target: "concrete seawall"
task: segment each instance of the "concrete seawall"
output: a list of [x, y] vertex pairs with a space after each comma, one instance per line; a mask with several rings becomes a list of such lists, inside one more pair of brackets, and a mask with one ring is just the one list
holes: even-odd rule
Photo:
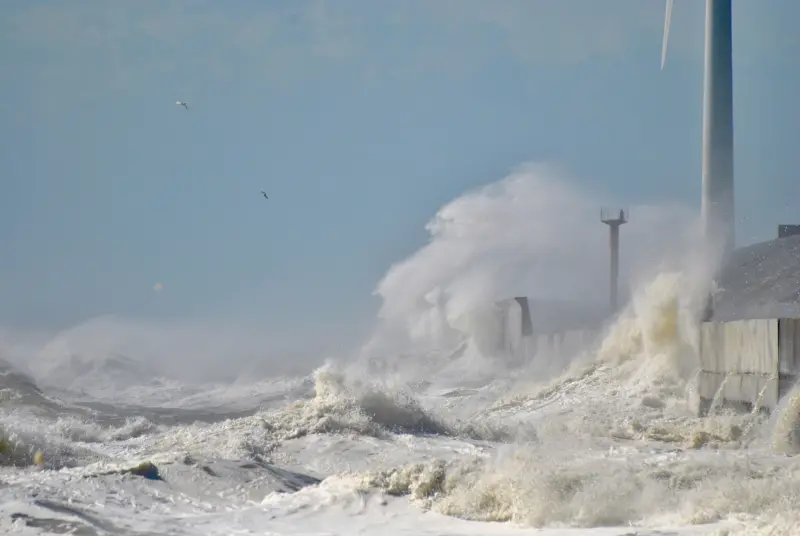
[[[774, 318], [702, 323], [700, 333], [700, 368], [697, 385], [699, 405], [694, 410], [700, 415], [705, 415], [713, 402], [718, 405], [750, 411], [755, 407], [768, 411], [773, 410], [800, 378], [800, 319], [786, 318]], [[535, 334], [521, 347], [529, 360], [545, 359], [566, 362], [599, 342], [603, 330], [584, 329]]]
[[[701, 415], [706, 414], [712, 403], [750, 410], [755, 406], [768, 411], [774, 409], [800, 378], [800, 318], [764, 318], [703, 322], [700, 331], [700, 368], [697, 385], [696, 412]], [[602, 333], [602, 329], [551, 329], [541, 330], [541, 321], [531, 321], [533, 310], [527, 298], [520, 297], [495, 302], [497, 333], [491, 340], [491, 349], [520, 364], [542, 359], [552, 362], [567, 362], [598, 343]]]
[[[601, 333], [601, 329], [571, 329], [563, 327], [563, 322], [556, 321], [555, 317], [580, 316], [563, 305], [544, 304], [537, 302], [530, 303], [527, 297], [517, 297], [496, 302], [490, 315], [493, 319], [495, 335], [485, 337], [486, 341], [484, 345], [488, 350], [503, 354], [513, 361], [521, 364], [533, 360], [545, 358], [551, 362], [569, 360], [596, 343]], [[576, 311], [585, 312], [576, 307]]]
[[720, 405], [733, 406], [750, 409], [756, 406], [768, 410], [774, 409], [780, 400], [794, 385], [800, 373], [800, 319], [777, 319], [773, 318], [702, 323], [700, 335], [700, 370], [698, 378], [699, 406], [695, 409], [701, 416], [707, 412], [715, 398]]
[[554, 360], [562, 360], [571, 359], [575, 357], [581, 352], [589, 349], [593, 344], [597, 342], [601, 334], [599, 330], [588, 330], [574, 330], [545, 334], [541, 334], [534, 337], [532, 347], [533, 359], [537, 356], [545, 356], [549, 359]]

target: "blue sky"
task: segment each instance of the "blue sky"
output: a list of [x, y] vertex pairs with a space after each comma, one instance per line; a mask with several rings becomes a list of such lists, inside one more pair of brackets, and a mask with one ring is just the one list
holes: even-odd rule
[[[373, 316], [377, 303], [371, 292], [388, 267], [426, 243], [425, 224], [440, 206], [466, 190], [502, 178], [512, 167], [529, 160], [558, 163], [584, 184], [613, 194], [621, 203], [675, 201], [699, 205], [703, 2], [676, 1], [666, 71], [659, 72], [664, 2], [637, 0], [406, 0], [382, 3], [371, 0], [99, 1], [5, 1], [0, 4], [0, 157], [4, 187], [0, 202], [0, 324], [24, 326], [67, 326], [106, 313], [149, 319], [223, 315], [248, 317], [287, 337], [309, 329], [346, 332]], [[737, 199], [739, 244], [773, 237], [778, 222], [800, 222], [800, 107], [800, 38], [793, 23], [800, 15], [800, 3], [790, 0], [749, 1], [734, 1]], [[189, 112], [173, 104], [180, 98], [189, 102]], [[162, 293], [151, 290], [156, 281], [165, 284]]]

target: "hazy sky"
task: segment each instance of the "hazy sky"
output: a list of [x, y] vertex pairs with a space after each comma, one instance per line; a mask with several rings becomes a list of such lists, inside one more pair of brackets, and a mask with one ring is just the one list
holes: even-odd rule
[[[371, 293], [386, 270], [426, 242], [424, 226], [439, 207], [468, 189], [499, 179], [523, 161], [555, 162], [581, 181], [617, 196], [620, 203], [678, 201], [699, 205], [703, 1], [676, 1], [667, 67], [659, 73], [664, 2], [656, 0], [406, 0], [55, 1], [6, 0], [0, 3], [0, 154], [4, 187], [0, 202], [0, 324], [63, 327], [105, 313], [152, 319], [219, 315], [244, 316], [288, 337], [302, 327], [346, 330], [372, 316], [377, 304]], [[795, 0], [734, 1], [736, 172], [740, 244], [773, 237], [778, 222], [800, 222], [800, 35], [796, 31], [800, 3]], [[174, 104], [178, 99], [189, 102], [189, 111]]]

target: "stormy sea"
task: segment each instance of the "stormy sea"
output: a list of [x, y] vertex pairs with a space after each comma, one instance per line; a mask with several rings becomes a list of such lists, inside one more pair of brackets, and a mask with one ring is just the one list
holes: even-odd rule
[[[8, 331], [0, 349], [0, 532], [7, 534], [152, 535], [312, 535], [344, 534], [514, 535], [792, 535], [800, 533], [800, 465], [793, 455], [800, 450], [800, 396], [791, 391], [772, 414], [734, 412], [713, 401], [707, 417], [696, 417], [697, 329], [706, 262], [693, 245], [694, 227], [674, 229], [675, 213], [692, 213], [680, 206], [634, 206], [631, 221], [622, 231], [624, 304], [616, 314], [594, 315], [607, 301], [607, 231], [595, 218], [603, 195], [585, 190], [550, 170], [530, 165], [489, 186], [469, 192], [441, 208], [428, 224], [429, 242], [390, 268], [375, 290], [381, 307], [371, 335], [351, 353], [319, 357], [304, 370], [289, 373], [265, 361], [226, 378], [190, 379], [162, 363], [192, 363], [176, 344], [155, 359], [138, 356], [130, 339], [114, 338], [123, 319], [107, 317], [21, 343]], [[525, 338], [494, 321], [497, 300], [527, 295], [534, 311], [534, 336]], [[568, 349], [539, 348], [532, 342], [539, 332], [590, 329], [595, 335]], [[510, 330], [513, 344], [501, 348], [495, 343], [500, 329]]]

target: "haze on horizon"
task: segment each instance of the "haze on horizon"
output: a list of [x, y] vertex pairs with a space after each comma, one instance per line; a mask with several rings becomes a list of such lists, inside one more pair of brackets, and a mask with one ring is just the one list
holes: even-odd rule
[[[526, 162], [553, 164], [583, 199], [570, 205], [595, 212], [564, 217], [606, 245], [593, 200], [628, 206], [699, 206], [703, 12], [701, 3], [677, 2], [673, 14], [667, 70], [659, 72], [663, 3], [628, 0], [511, 1], [490, 5], [480, 0], [411, 1], [391, 7], [365, 1], [213, 4], [177, 1], [128, 4], [87, 1], [70, 3], [9, 1], [0, 5], [0, 78], [0, 149], [7, 186], [0, 202], [0, 241], [8, 255], [0, 270], [0, 324], [13, 327], [58, 329], [103, 324], [103, 337], [129, 339], [150, 329], [173, 333], [169, 348], [194, 338], [193, 351], [234, 352], [242, 360], [289, 351], [323, 352], [353, 344], [368, 332], [382, 303], [372, 294], [391, 266], [414, 254], [430, 240], [425, 227], [438, 211], [465, 193], [500, 180]], [[774, 237], [777, 223], [800, 223], [797, 141], [800, 137], [800, 74], [794, 68], [800, 45], [792, 24], [800, 5], [786, 0], [734, 4], [734, 44], [737, 234], [740, 245]], [[636, 213], [621, 235], [636, 234]], [[96, 318], [115, 318], [111, 328]], [[188, 113], [174, 102], [189, 102]]]

